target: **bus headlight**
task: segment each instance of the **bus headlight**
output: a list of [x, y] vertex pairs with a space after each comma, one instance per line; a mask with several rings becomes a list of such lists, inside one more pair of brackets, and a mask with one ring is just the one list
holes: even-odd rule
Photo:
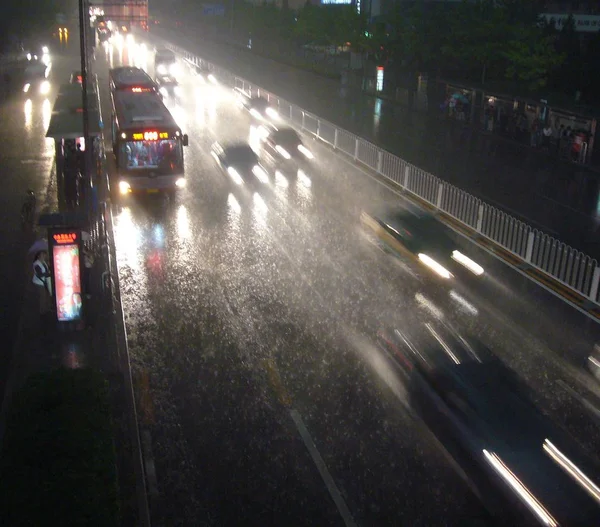
[[165, 65], [163, 64], [159, 64], [157, 67], [157, 73], [160, 75], [166, 75], [167, 73], [167, 69]]
[[296, 148], [308, 159], [314, 159], [314, 155], [303, 145], [301, 144]]
[[273, 119], [277, 119], [279, 116], [278, 112], [272, 108], [268, 107], [265, 112], [267, 115]]
[[209, 74], [208, 77], [208, 79], [211, 83], [216, 84], [217, 84], [217, 81], [215, 77], [211, 74]]
[[159, 89], [159, 93], [164, 97], [168, 97], [168, 90], [166, 88], [162, 87]]
[[120, 193], [124, 195], [130, 193], [131, 191], [131, 187], [129, 183], [125, 181], [120, 181], [119, 183], [119, 187]]
[[184, 178], [180, 178], [176, 180], [176, 186], [179, 188], [184, 188], [186, 185], [186, 179]]

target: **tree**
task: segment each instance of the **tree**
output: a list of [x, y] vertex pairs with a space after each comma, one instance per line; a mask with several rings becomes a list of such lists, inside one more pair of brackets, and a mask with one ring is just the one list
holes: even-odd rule
[[61, 12], [65, 12], [70, 13], [76, 6], [74, 1], [69, 0], [65, 6], [65, 1], [57, 0], [21, 0], [17, 1], [5, 1], [0, 3], [0, 34], [5, 37], [10, 34], [14, 35], [22, 39], [33, 35], [37, 33], [44, 33], [50, 29], [54, 24], [56, 20], [56, 15]]
[[[511, 79], [526, 82], [532, 91], [547, 86], [549, 74], [564, 62], [566, 55], [557, 53], [554, 46], [555, 37], [538, 35], [538, 31], [533, 31], [521, 28], [507, 44], [506, 49], [503, 53], [508, 62], [506, 70], [506, 76]], [[521, 38], [518, 37], [521, 32]]]

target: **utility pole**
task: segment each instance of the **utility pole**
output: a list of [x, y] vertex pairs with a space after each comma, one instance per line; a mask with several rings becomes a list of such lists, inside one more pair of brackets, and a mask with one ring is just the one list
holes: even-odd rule
[[89, 8], [85, 0], [79, 0], [80, 47], [81, 61], [82, 91], [83, 131], [84, 143], [83, 162], [83, 184], [85, 187], [84, 197], [87, 202], [86, 205], [89, 212], [91, 204], [91, 156], [92, 144], [90, 140], [89, 122], [88, 73], [87, 33], [89, 29]]

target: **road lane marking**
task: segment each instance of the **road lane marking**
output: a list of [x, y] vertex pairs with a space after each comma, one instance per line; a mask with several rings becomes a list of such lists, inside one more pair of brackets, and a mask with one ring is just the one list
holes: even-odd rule
[[282, 381], [278, 370], [273, 359], [266, 359], [264, 363], [270, 383], [278, 398], [282, 405], [289, 409], [292, 403], [291, 398], [288, 393], [284, 386]]
[[318, 470], [326, 486], [328, 491], [345, 523], [347, 527], [356, 527], [357, 525], [353, 518], [351, 513], [341, 493], [328, 469], [300, 415], [295, 409], [291, 409], [290, 414], [299, 433], [312, 458], [314, 463]]
[[302, 440], [308, 451], [329, 493], [337, 508], [339, 513], [347, 527], [356, 527], [357, 525], [340, 491], [327, 467], [298, 411], [292, 408], [292, 400], [284, 386], [278, 369], [275, 362], [271, 357], [263, 361], [271, 385], [282, 405], [289, 409], [290, 415]]

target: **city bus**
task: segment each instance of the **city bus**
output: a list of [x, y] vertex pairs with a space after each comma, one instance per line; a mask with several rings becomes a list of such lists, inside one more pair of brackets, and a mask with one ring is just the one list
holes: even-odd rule
[[137, 92], [147, 89], [158, 92], [158, 87], [154, 80], [141, 68], [125, 66], [127, 67], [118, 67], [109, 70], [109, 83], [111, 93], [117, 90], [131, 90], [135, 87]]
[[183, 133], [164, 104], [159, 94], [152, 89], [140, 86], [132, 86], [128, 89], [119, 89], [111, 90], [112, 107], [111, 128], [113, 151], [116, 161], [119, 193], [123, 196], [132, 194], [171, 193], [185, 186], [183, 147], [188, 145], [188, 135]]

